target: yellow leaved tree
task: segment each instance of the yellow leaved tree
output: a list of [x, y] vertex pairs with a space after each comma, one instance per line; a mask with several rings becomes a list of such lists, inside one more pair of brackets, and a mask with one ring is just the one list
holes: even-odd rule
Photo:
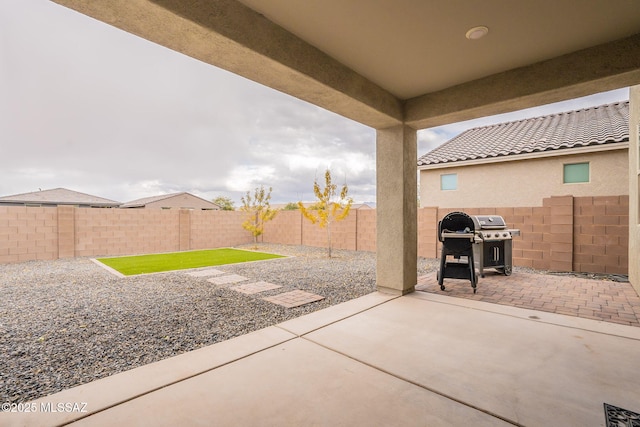
[[344, 184], [337, 198], [337, 185], [332, 183], [332, 178], [329, 168], [325, 173], [325, 186], [322, 191], [316, 178], [314, 182], [313, 190], [318, 202], [307, 209], [302, 202], [298, 202], [298, 206], [303, 216], [309, 220], [314, 224], [318, 223], [320, 227], [327, 229], [328, 257], [331, 257], [331, 223], [342, 220], [348, 216], [353, 200], [348, 194], [348, 186]]
[[263, 234], [265, 222], [273, 219], [277, 213], [277, 210], [271, 208], [270, 203], [272, 187], [266, 192], [263, 186], [256, 188], [253, 198], [248, 190], [245, 196], [241, 198], [242, 206], [240, 210], [248, 213], [247, 219], [242, 223], [242, 227], [251, 232], [254, 238], [254, 245], [257, 250], [257, 237]]

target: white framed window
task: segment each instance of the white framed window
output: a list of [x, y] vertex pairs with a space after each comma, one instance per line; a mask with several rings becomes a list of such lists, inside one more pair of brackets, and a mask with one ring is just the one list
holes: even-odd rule
[[444, 174], [440, 175], [440, 189], [444, 191], [451, 190], [457, 190], [457, 174], [453, 173], [455, 174]]
[[589, 162], [583, 162], [579, 163], [563, 164], [563, 183], [567, 184], [572, 183], [585, 183], [590, 182], [590, 167]]

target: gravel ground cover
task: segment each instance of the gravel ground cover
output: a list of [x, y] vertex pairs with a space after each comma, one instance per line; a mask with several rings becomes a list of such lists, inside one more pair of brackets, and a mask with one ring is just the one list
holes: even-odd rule
[[[0, 403], [25, 402], [75, 386], [222, 341], [370, 293], [375, 290], [375, 253], [334, 250], [332, 259], [326, 258], [326, 249], [297, 246], [259, 244], [259, 250], [293, 257], [249, 263], [219, 266], [215, 269], [246, 276], [250, 281], [267, 281], [283, 287], [257, 294], [247, 295], [207, 282], [207, 277], [191, 277], [183, 271], [119, 278], [85, 258], [0, 265]], [[265, 297], [298, 289], [326, 297], [321, 301], [295, 308], [285, 308], [260, 299]], [[437, 269], [437, 260], [420, 259], [418, 275]]]

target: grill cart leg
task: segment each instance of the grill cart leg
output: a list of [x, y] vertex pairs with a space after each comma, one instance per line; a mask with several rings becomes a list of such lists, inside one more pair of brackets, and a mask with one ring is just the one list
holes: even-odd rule
[[438, 283], [440, 285], [440, 289], [444, 291], [445, 287], [443, 283], [444, 277], [444, 271], [446, 260], [446, 255], [444, 249], [443, 250], [441, 254], [440, 265], [440, 269], [437, 273]]
[[468, 262], [470, 270], [470, 275], [471, 285], [473, 289], [473, 293], [475, 294], [477, 290], [476, 288], [478, 280], [475, 269], [475, 265], [473, 251], [471, 251], [468, 257]]
[[446, 289], [443, 283], [443, 279], [439, 272], [437, 272], [437, 276], [438, 282], [440, 286], [440, 288], [443, 292]]
[[482, 249], [484, 245], [475, 243], [473, 247], [474, 257], [474, 263], [477, 263], [478, 269], [479, 269], [480, 277], [484, 278], [485, 277], [484, 270], [484, 254]]

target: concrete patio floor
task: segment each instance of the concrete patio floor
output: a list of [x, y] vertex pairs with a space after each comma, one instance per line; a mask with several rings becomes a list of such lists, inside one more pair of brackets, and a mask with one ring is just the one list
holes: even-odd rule
[[487, 426], [514, 425], [537, 426], [605, 426], [604, 402], [634, 412], [640, 412], [640, 368], [640, 328], [589, 319], [422, 292], [399, 297], [375, 293], [224, 342], [125, 372], [30, 402], [32, 413], [0, 413], [0, 425], [21, 426], [113, 426], [237, 425], [298, 426], [316, 425]]

